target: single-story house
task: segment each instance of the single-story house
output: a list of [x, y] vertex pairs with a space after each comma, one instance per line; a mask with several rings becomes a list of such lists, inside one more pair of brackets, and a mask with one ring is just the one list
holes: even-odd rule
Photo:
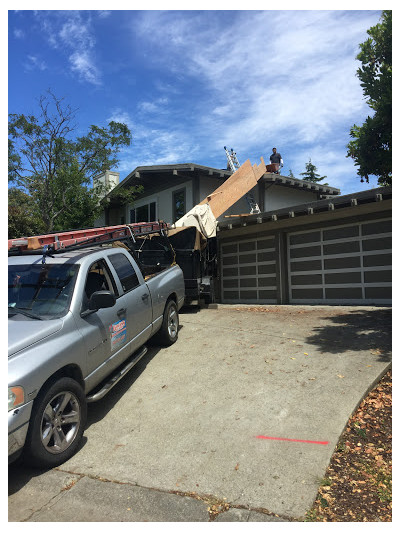
[[[113, 192], [117, 192], [121, 188], [125, 188], [137, 185], [143, 185], [143, 192], [137, 196], [133, 204], [123, 206], [112, 195], [108, 196], [109, 203], [103, 214], [96, 224], [97, 226], [160, 220], [171, 223], [176, 221], [215, 190], [232, 175], [232, 171], [225, 169], [218, 169], [191, 163], [186, 164], [143, 166], [138, 167], [134, 170], [122, 181], [115, 185], [117, 173], [108, 171], [97, 178], [113, 185]], [[341, 190], [331, 187], [270, 173], [266, 173], [259, 181], [257, 186], [250, 192], [262, 211], [282, 208], [291, 205], [314, 201], [326, 196], [335, 196], [340, 194]], [[227, 210], [219, 219], [223, 219], [228, 214], [236, 214], [249, 213], [249, 205], [244, 197]]]
[[[215, 284], [218, 301], [225, 303], [390, 305], [392, 301], [392, 255], [391, 251], [392, 187], [384, 187], [341, 196], [339, 189], [272, 173], [265, 173], [251, 193], [261, 210], [260, 214], [251, 214], [245, 196], [219, 217], [217, 230], [218, 274]], [[173, 223], [218, 188], [233, 173], [229, 170], [189, 164], [142, 166], [137, 168], [114, 188], [143, 185], [144, 189], [131, 205], [122, 206], [112, 197], [97, 226], [157, 220]]]

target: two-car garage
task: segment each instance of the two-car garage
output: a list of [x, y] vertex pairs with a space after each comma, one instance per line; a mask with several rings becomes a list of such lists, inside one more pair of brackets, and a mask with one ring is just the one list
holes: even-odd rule
[[391, 229], [391, 189], [384, 188], [328, 200], [324, 200], [303, 206], [229, 220], [221, 224], [218, 235], [220, 263], [220, 301], [224, 303], [308, 304], [390, 305], [392, 280]]

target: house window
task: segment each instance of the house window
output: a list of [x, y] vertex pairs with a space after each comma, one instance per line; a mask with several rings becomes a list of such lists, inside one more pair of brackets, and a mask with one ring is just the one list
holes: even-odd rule
[[175, 222], [185, 215], [186, 211], [186, 198], [185, 189], [179, 189], [181, 190], [174, 191], [173, 194], [173, 222]]
[[156, 202], [152, 202], [136, 208], [130, 210], [130, 223], [147, 222], [156, 221]]

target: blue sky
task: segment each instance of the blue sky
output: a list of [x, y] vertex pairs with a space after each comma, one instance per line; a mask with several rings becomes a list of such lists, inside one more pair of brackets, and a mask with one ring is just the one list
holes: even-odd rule
[[77, 110], [78, 134], [84, 134], [92, 123], [103, 127], [111, 120], [125, 122], [131, 129], [134, 143], [120, 154], [119, 178], [125, 178], [136, 166], [193, 162], [218, 168], [226, 168], [224, 145], [235, 148], [241, 163], [250, 157], [251, 163], [258, 163], [261, 155], [268, 162], [273, 146], [277, 147], [284, 160], [283, 174], [288, 174], [290, 168], [299, 179], [309, 158], [332, 187], [339, 187], [344, 194], [376, 187], [376, 179], [371, 178], [370, 184], [360, 183], [353, 161], [346, 157], [350, 126], [361, 125], [371, 110], [366, 104], [356, 73], [359, 63], [355, 58], [369, 28], [379, 22], [381, 11], [363, 10], [190, 11], [168, 10], [130, 11], [82, 11], [10, 11], [8, 19], [8, 112], [13, 113], [37, 113], [37, 99], [49, 89]]

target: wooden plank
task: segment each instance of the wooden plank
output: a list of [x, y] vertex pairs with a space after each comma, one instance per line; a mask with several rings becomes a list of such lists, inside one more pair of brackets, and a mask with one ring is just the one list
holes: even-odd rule
[[256, 185], [258, 181], [265, 172], [266, 166], [262, 157], [259, 165], [251, 165], [250, 160], [248, 160], [235, 172], [218, 188], [211, 194], [201, 201], [199, 205], [208, 203], [212, 211], [213, 215], [217, 218], [236, 202], [250, 191]]

